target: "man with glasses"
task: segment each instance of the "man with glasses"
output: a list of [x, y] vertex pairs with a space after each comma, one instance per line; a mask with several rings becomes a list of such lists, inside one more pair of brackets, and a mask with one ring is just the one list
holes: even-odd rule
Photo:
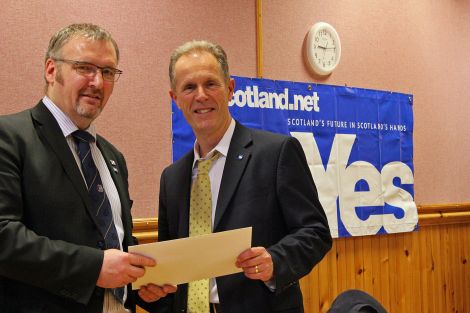
[[175, 290], [172, 286], [158, 287], [154, 285], [143, 286], [137, 293], [132, 293], [130, 283], [144, 275], [146, 266], [155, 266], [155, 261], [145, 257], [127, 253], [127, 247], [135, 243], [132, 233], [131, 201], [128, 192], [127, 169], [123, 155], [112, 145], [97, 134], [93, 122], [104, 108], [122, 71], [118, 69], [119, 53], [117, 44], [106, 30], [91, 24], [74, 24], [60, 30], [51, 38], [45, 60], [44, 76], [46, 83], [44, 98], [33, 108], [16, 114], [0, 117], [0, 305], [2, 312], [46, 312], [54, 313], [79, 312], [90, 313], [135, 311], [135, 303], [144, 306]]

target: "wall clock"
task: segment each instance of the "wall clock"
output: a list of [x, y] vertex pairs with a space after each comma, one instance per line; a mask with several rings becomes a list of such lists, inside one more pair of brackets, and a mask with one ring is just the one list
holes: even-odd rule
[[308, 33], [306, 49], [308, 61], [313, 71], [320, 75], [328, 75], [336, 68], [339, 63], [341, 55], [341, 46], [340, 39], [336, 30], [330, 24], [323, 22], [316, 22], [311, 28]]

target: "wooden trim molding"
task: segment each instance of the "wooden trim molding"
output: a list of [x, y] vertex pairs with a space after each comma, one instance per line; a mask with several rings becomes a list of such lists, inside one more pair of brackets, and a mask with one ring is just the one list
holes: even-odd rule
[[133, 220], [133, 234], [138, 240], [140, 244], [146, 243], [153, 242], [157, 241], [158, 235], [158, 218], [137, 218]]
[[[418, 205], [419, 224], [421, 227], [426, 226], [452, 224], [470, 223], [470, 203], [452, 203], [450, 204], [438, 204]], [[144, 243], [155, 242], [158, 237], [158, 218], [136, 218], [133, 222], [134, 227], [133, 232], [141, 244]]]
[[422, 226], [426, 226], [446, 224], [453, 224], [470, 223], [470, 203], [452, 203], [450, 204], [438, 204], [422, 205], [418, 205], [419, 225]]
[[262, 0], [256, 0], [256, 56], [256, 60], [257, 78], [262, 78], [263, 76], [263, 27], [262, 10]]

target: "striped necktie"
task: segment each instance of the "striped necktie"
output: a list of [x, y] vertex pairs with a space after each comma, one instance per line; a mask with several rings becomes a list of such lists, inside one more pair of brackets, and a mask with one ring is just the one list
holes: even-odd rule
[[[90, 142], [94, 142], [95, 138], [90, 133], [81, 130], [77, 130], [72, 133], [74, 139], [77, 147], [77, 151], [81, 164], [82, 171], [86, 182], [88, 191], [94, 210], [96, 220], [99, 226], [99, 228], [105, 239], [105, 245], [104, 249], [120, 249], [120, 244], [118, 235], [114, 223], [110, 202], [104, 189], [100, 175], [91, 155]], [[124, 294], [124, 287], [122, 287], [113, 289], [113, 293], [118, 300], [122, 303]]]

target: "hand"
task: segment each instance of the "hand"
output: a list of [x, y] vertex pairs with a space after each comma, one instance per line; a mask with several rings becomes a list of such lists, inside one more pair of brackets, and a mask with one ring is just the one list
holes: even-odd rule
[[236, 266], [243, 269], [245, 276], [251, 279], [256, 279], [261, 280], [265, 282], [271, 280], [273, 277], [273, 263], [272, 258], [268, 251], [263, 247], [253, 247], [248, 249], [243, 252], [237, 257]]
[[137, 278], [142, 277], [145, 273], [145, 266], [155, 266], [156, 264], [155, 260], [141, 255], [128, 253], [115, 249], [109, 249], [104, 251], [104, 257], [102, 266], [96, 285], [103, 288], [112, 288], [121, 287], [137, 280]]
[[170, 293], [172, 293], [176, 292], [177, 288], [176, 286], [170, 285], [165, 285], [162, 287], [152, 284], [147, 284], [149, 285], [141, 286], [138, 292], [139, 296], [145, 301], [147, 302], [151, 302], [159, 300], [161, 298], [166, 296]]

